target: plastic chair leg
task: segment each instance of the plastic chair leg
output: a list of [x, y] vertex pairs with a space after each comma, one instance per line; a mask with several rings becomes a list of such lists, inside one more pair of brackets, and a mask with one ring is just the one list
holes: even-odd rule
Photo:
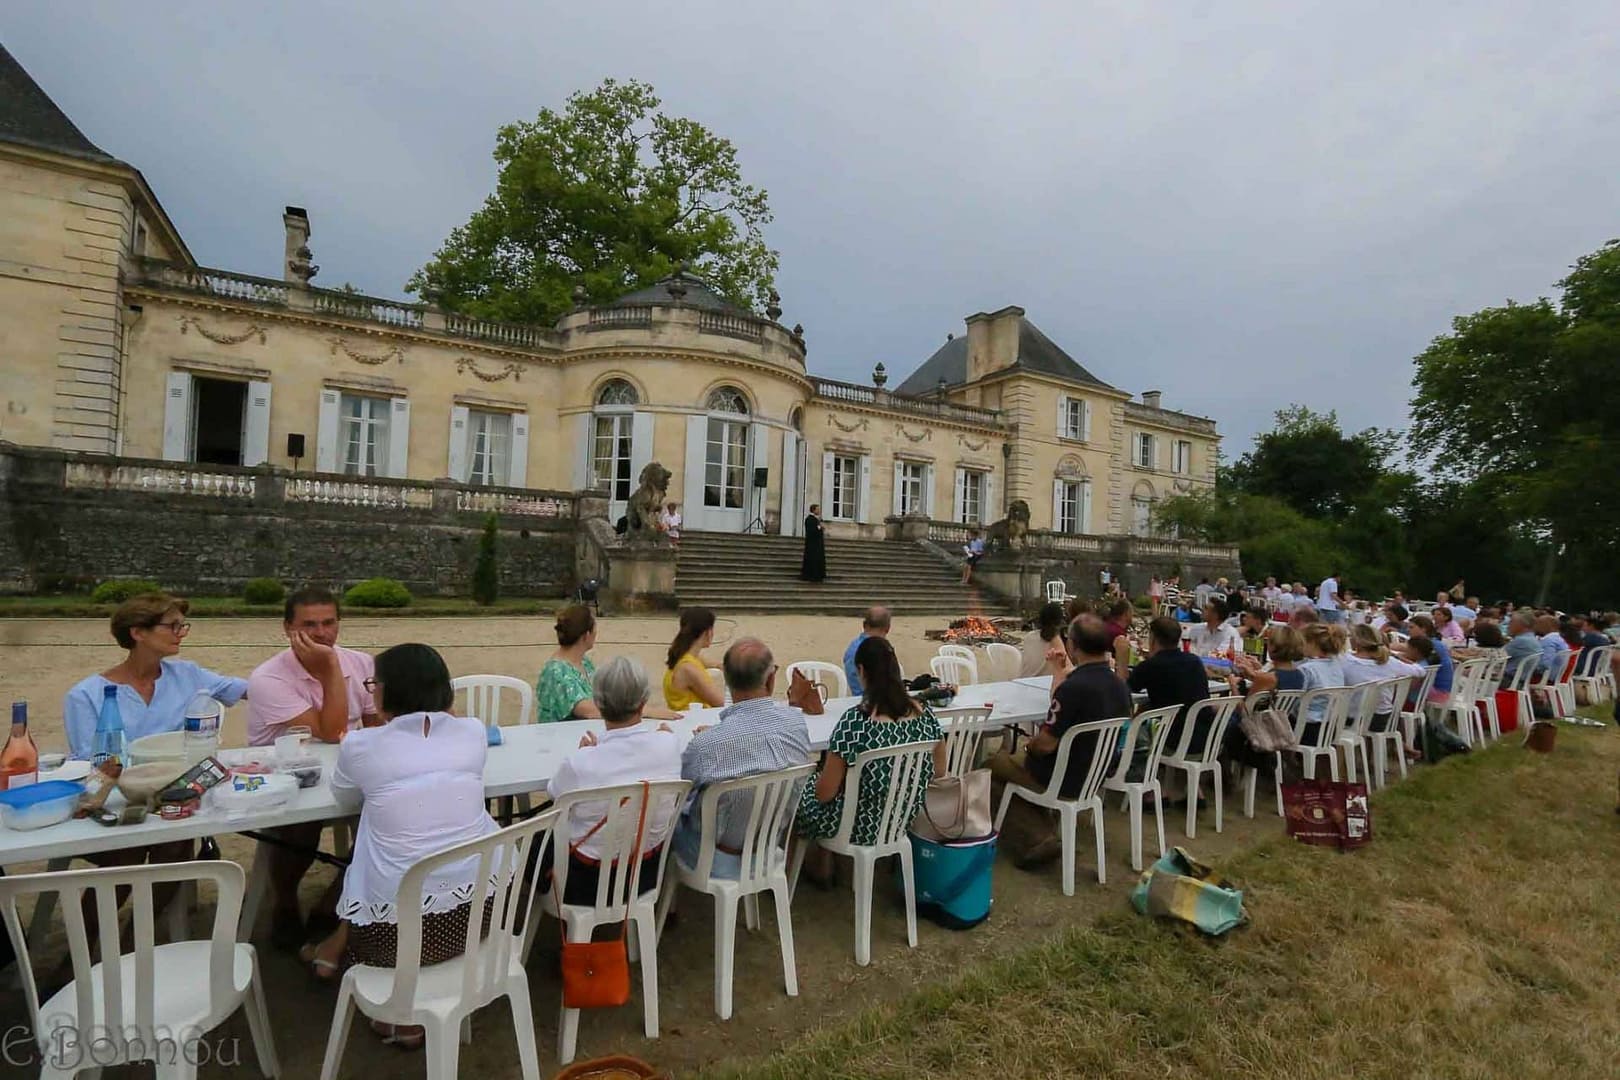
[[1185, 834], [1189, 839], [1196, 838], [1197, 817], [1201, 784], [1199, 771], [1194, 770], [1187, 770], [1187, 806]]
[[189, 1059], [185, 1052], [174, 1054], [171, 1060], [167, 1056], [155, 1064], [154, 1075], [157, 1080], [195, 1080], [197, 1073], [197, 1063]]
[[[801, 838], [795, 845], [787, 875], [789, 898], [794, 895], [802, 866], [805, 858], [806, 850], [813, 841]], [[1005, 813], [1005, 799], [1002, 808]], [[998, 816], [997, 823], [998, 830], [1000, 818]]]
[[430, 1021], [425, 1026], [425, 1051], [427, 1080], [457, 1080], [460, 1048], [459, 1023], [440, 1024]]
[[[640, 905], [633, 919], [636, 930], [635, 938], [640, 946], [640, 960], [644, 1013], [644, 1033], [647, 1038], [657, 1038], [659, 1031], [659, 1019], [656, 921], [650, 905]], [[732, 915], [734, 929], [735, 910]]]
[[715, 917], [714, 936], [715, 974], [714, 1002], [717, 1015], [724, 1020], [730, 1018], [732, 1013], [732, 996], [738, 897], [732, 893], [720, 892], [715, 894]]
[[907, 923], [908, 947], [915, 948], [918, 942], [915, 880], [911, 849], [909, 843], [900, 848], [897, 852], [900, 864]]
[[1167, 850], [1162, 805], [1163, 801], [1162, 790], [1156, 790], [1154, 810], [1155, 815], [1159, 857], [1163, 856]]
[[564, 1007], [560, 1008], [558, 1050], [558, 1060], [560, 1064], [565, 1065], [572, 1063], [575, 1057], [577, 1048], [577, 1039], [580, 1010]]
[[865, 852], [857, 851], [854, 858], [853, 884], [855, 907], [855, 958], [858, 966], [867, 966], [870, 962], [870, 948], [874, 862]]
[[1106, 872], [1105, 839], [1103, 817], [1098, 807], [1093, 807], [1091, 811], [1096, 850], [1096, 857], [1097, 877], [1099, 884], [1106, 884]]
[[1016, 791], [1016, 785], [1006, 784], [1004, 791], [994, 822], [994, 827], [998, 833], [1002, 828], [1003, 822]]
[[1221, 769], [1217, 767], [1212, 770], [1215, 814], [1215, 829], [1217, 833], [1221, 833], [1223, 829], [1223, 778]]
[[779, 882], [772, 887], [775, 904], [784, 973], [785, 993], [792, 998], [798, 996], [798, 985], [796, 973], [796, 961], [791, 912], [791, 900], [785, 883]]
[[1253, 819], [1255, 815], [1255, 801], [1257, 784], [1258, 770], [1250, 767], [1245, 769], [1246, 775], [1245, 780], [1244, 813], [1247, 818]]
[[262, 1075], [272, 1077], [279, 1075], [280, 1070], [274, 1047], [274, 1042], [258, 959], [255, 954], [247, 996], [244, 1006], [256, 1055]]
[[1131, 864], [1134, 871], [1141, 872], [1143, 868], [1143, 805], [1143, 793], [1139, 790], [1132, 790], [1128, 795], [1130, 818], [1131, 844]]
[[349, 984], [346, 980], [340, 989], [326, 1051], [320, 1075], [321, 1080], [336, 1080], [339, 1065], [344, 1053], [354, 1014], [354, 1001]]
[[257, 924], [259, 911], [269, 890], [269, 874], [270, 850], [267, 844], [256, 843], [252, 864], [245, 888], [244, 899], [239, 920], [237, 940], [243, 942], [251, 941]]
[[1062, 888], [1065, 896], [1074, 896], [1075, 878], [1077, 814], [1071, 807], [1065, 806], [1060, 811], [1059, 815], [1061, 835], [1062, 861]]
[[676, 894], [680, 891], [680, 883], [675, 880], [666, 880], [657, 905], [657, 933], [661, 940], [670, 910], [674, 906]]
[[514, 1031], [520, 1062], [520, 1070], [523, 1080], [540, 1080], [538, 1052], [527, 978], [521, 975], [507, 980], [506, 993], [512, 1013]]
[[758, 897], [757, 893], [750, 893], [742, 898], [743, 909], [746, 928], [751, 931], [758, 931], [760, 927]]

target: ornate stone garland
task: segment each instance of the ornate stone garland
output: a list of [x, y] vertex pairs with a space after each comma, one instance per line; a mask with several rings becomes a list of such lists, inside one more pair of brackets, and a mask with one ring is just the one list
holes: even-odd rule
[[239, 334], [216, 333], [205, 327], [197, 317], [183, 314], [179, 319], [181, 333], [185, 334], [192, 328], [209, 341], [222, 345], [234, 345], [243, 343], [256, 336], [262, 344], [266, 344], [266, 328], [258, 324], [251, 324], [246, 330]]
[[919, 443], [925, 441], [931, 441], [932, 429], [925, 428], [921, 432], [914, 434], [909, 431], [901, 424], [897, 424], [896, 427], [897, 432], [909, 441], [913, 443]]
[[958, 435], [958, 442], [966, 448], [975, 452], [983, 451], [989, 444], [987, 440], [985, 441], [976, 442], [964, 435]]
[[858, 430], [867, 430], [869, 426], [867, 418], [861, 418], [848, 425], [838, 419], [837, 415], [829, 414], [828, 419], [829, 424], [846, 433], [851, 433]]
[[500, 382], [510, 377], [515, 381], [521, 381], [521, 375], [522, 367], [515, 363], [508, 363], [498, 371], [491, 373], [487, 373], [479, 369], [475, 360], [469, 357], [457, 358], [456, 365], [457, 372], [463, 374], [470, 373], [479, 380], [486, 383]]
[[337, 355], [340, 351], [352, 361], [369, 366], [379, 366], [391, 360], [403, 364], [404, 350], [400, 345], [394, 345], [381, 354], [367, 354], [355, 351], [342, 338], [334, 337], [330, 339], [332, 355]]

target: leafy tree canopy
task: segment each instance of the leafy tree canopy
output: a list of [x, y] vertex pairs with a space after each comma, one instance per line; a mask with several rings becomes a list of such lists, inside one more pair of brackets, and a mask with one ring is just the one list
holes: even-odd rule
[[1388, 473], [1387, 461], [1394, 449], [1394, 434], [1371, 429], [1347, 436], [1341, 429], [1335, 412], [1318, 413], [1300, 404], [1278, 411], [1274, 429], [1256, 436], [1254, 447], [1233, 464], [1227, 479], [1237, 491], [1276, 498], [1303, 514], [1315, 516], [1344, 513]]
[[534, 121], [501, 127], [493, 155], [500, 166], [495, 192], [409, 281], [406, 288], [450, 310], [490, 319], [551, 324], [571, 308], [574, 287], [582, 285], [588, 303], [600, 304], [669, 275], [682, 262], [723, 295], [745, 309], [764, 305], [772, 288], [779, 256], [765, 245], [762, 229], [771, 219], [766, 192], [743, 182], [734, 145], [693, 120], [665, 115], [651, 85], [607, 79], [597, 89], [572, 95], [561, 113], [545, 107]]

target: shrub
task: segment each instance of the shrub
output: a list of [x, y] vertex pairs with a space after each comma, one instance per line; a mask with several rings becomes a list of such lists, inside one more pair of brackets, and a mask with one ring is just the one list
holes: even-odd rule
[[1133, 599], [1133, 606], [1140, 611], [1150, 611], [1152, 607], [1152, 600], [1150, 596], [1146, 595], [1139, 595]]
[[281, 603], [286, 596], [286, 589], [280, 581], [272, 578], [255, 578], [246, 582], [243, 589], [243, 597], [247, 603], [268, 605]]
[[497, 536], [498, 520], [496, 514], [490, 513], [486, 518], [479, 541], [476, 560], [472, 578], [472, 595], [477, 604], [492, 605], [498, 597]]
[[409, 606], [414, 598], [399, 581], [387, 578], [373, 578], [357, 583], [345, 592], [342, 599], [343, 605], [360, 608], [400, 608]]
[[119, 579], [106, 581], [97, 586], [91, 594], [92, 602], [98, 604], [120, 604], [134, 596], [163, 592], [162, 588], [154, 581], [142, 579]]

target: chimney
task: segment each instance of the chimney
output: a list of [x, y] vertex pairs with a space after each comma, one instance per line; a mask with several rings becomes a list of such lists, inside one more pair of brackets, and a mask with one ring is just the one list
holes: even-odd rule
[[1143, 404], [1147, 407], [1157, 409], [1161, 408], [1161, 391], [1155, 390], [1145, 391], [1141, 395]]
[[971, 382], [1012, 365], [1018, 359], [1020, 323], [1026, 311], [1019, 306], [1009, 306], [992, 313], [977, 313], [966, 318], [968, 347], [966, 380]]
[[307, 244], [311, 233], [308, 217], [304, 207], [286, 206], [284, 214], [285, 244], [283, 269], [284, 279], [290, 283], [305, 285], [313, 274], [304, 272], [309, 266], [311, 255]]

